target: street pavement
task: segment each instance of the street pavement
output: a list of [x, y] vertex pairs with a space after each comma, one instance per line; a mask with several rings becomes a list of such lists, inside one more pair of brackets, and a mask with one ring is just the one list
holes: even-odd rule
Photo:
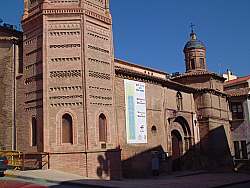
[[15, 180], [22, 181], [45, 186], [51, 188], [70, 188], [101, 187], [116, 188], [114, 187], [129, 188], [141, 188], [139, 187], [148, 188], [208, 188], [206, 187], [213, 188], [227, 187], [230, 188], [250, 188], [250, 175], [241, 173], [212, 173], [204, 171], [189, 172], [179, 172], [174, 174], [166, 175], [159, 176], [159, 177], [143, 179], [124, 179], [120, 181], [109, 181], [89, 179], [83, 178], [83, 177], [66, 173], [52, 170], [39, 170], [35, 171], [8, 171], [6, 177], [0, 179], [0, 188], [6, 188], [1, 186], [1, 182], [5, 180]]
[[83, 185], [62, 183], [63, 182], [53, 183], [48, 182], [45, 180], [31, 180], [14, 177], [7, 177], [9, 176], [0, 178], [0, 188], [91, 188], [89, 187], [94, 188], [94, 186]]
[[32, 188], [46, 188], [50, 185], [45, 185], [41, 183], [42, 184], [38, 184], [38, 182], [35, 182], [27, 180], [20, 179], [16, 178], [6, 177], [1, 177], [0, 180], [0, 188], [18, 188], [25, 187], [25, 188], [29, 186], [30, 188], [32, 185]]
[[241, 183], [243, 184], [238, 184], [226, 187], [229, 188], [250, 188], [250, 183]]

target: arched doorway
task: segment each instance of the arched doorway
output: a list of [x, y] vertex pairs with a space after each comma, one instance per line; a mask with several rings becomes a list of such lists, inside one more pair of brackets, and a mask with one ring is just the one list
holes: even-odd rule
[[185, 152], [189, 150], [192, 144], [191, 134], [192, 136], [191, 131], [189, 125], [187, 121], [184, 117], [180, 116], [179, 116], [173, 121], [176, 123], [178, 123], [174, 125], [181, 126], [181, 128], [183, 132], [184, 136], [183, 134], [184, 138], [183, 137], [184, 146], [183, 151]]
[[172, 162], [173, 162], [172, 166], [172, 170], [175, 171], [181, 170], [181, 157], [183, 153], [183, 143], [181, 134], [177, 130], [173, 130], [171, 133], [172, 145]]

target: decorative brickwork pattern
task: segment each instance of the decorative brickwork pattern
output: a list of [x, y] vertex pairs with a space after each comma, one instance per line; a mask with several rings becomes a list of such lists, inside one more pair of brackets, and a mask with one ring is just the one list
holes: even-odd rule
[[51, 71], [50, 73], [50, 77], [53, 78], [62, 78], [77, 77], [81, 77], [81, 70], [70, 70], [68, 71]]

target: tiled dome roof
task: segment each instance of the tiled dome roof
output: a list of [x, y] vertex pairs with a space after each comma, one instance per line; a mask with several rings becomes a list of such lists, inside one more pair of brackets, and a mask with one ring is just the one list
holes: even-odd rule
[[204, 49], [206, 48], [202, 41], [198, 40], [197, 39], [196, 34], [192, 32], [190, 35], [191, 38], [190, 39], [186, 44], [184, 48], [184, 52], [186, 50], [195, 48], [196, 49]]
[[198, 40], [190, 40], [192, 41], [188, 41], [185, 46], [184, 49], [199, 48], [205, 48], [205, 45], [203, 44], [204, 43]]

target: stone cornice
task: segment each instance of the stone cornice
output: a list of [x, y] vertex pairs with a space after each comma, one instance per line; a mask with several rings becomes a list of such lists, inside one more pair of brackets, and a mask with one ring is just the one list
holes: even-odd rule
[[76, 8], [72, 8], [64, 9], [66, 8], [62, 8], [60, 9], [44, 9], [43, 8], [42, 13], [46, 15], [54, 14], [52, 15], [61, 14], [82, 14], [86, 11], [83, 9]]
[[89, 10], [86, 10], [85, 13], [87, 15], [94, 18], [106, 23], [110, 25], [112, 24], [112, 22], [110, 18], [108, 17], [104, 17], [106, 16], [101, 15]]
[[24, 23], [28, 21], [35, 16], [40, 14], [47, 15], [67, 14], [84, 14], [88, 16], [96, 19], [100, 21], [110, 25], [112, 24], [112, 20], [110, 16], [110, 14], [107, 16], [102, 15], [89, 10], [85, 10], [81, 8], [67, 8], [49, 9], [42, 9], [41, 5], [36, 6], [38, 7], [34, 7], [34, 10], [28, 14], [30, 15], [24, 19], [23, 20], [22, 22]]
[[201, 123], [207, 123], [212, 121], [213, 122], [224, 121], [228, 122], [231, 120], [228, 118], [222, 118], [214, 116], [207, 116], [205, 117], [205, 116], [200, 119], [198, 119], [198, 122]]
[[197, 93], [201, 93], [201, 94], [205, 93], [209, 93], [219, 96], [226, 97], [230, 97], [225, 93], [214, 89], [206, 88], [202, 88], [200, 89], [196, 89]]

